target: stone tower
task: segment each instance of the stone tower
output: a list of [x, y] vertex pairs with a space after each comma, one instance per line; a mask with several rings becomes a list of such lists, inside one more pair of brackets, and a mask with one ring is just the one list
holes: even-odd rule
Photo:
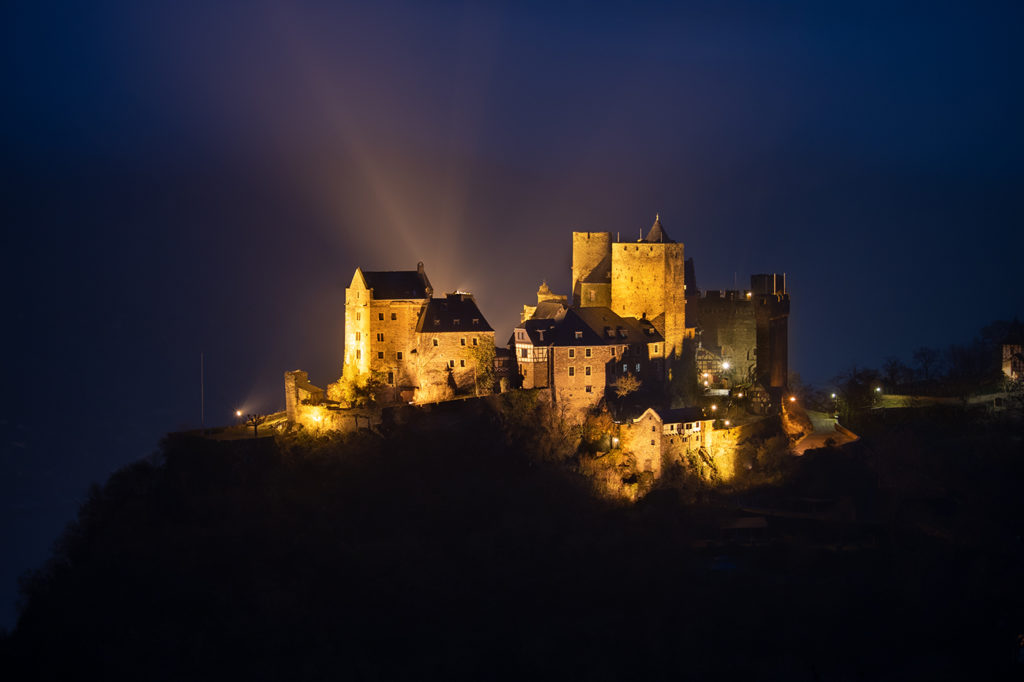
[[[683, 244], [677, 243], [668, 236], [657, 215], [646, 237], [634, 243], [616, 243], [612, 245], [611, 280], [611, 309], [620, 316], [648, 319], [665, 338], [666, 357], [680, 356], [685, 335], [685, 264]], [[576, 244], [576, 233], [574, 233], [574, 248]]]
[[611, 234], [607, 232], [573, 232], [572, 291], [572, 306], [582, 307], [601, 306], [610, 307], [611, 287], [611, 261], [612, 243]]

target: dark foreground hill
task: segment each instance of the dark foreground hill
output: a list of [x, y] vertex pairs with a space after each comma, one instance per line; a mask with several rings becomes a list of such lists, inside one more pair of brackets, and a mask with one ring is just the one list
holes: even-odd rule
[[[994, 423], [973, 434], [945, 416], [866, 424], [867, 437], [854, 448], [814, 451], [792, 465], [782, 486], [726, 493], [683, 486], [656, 490], [635, 506], [618, 506], [596, 500], [568, 463], [539, 462], [506, 436], [492, 413], [467, 409], [464, 414], [408, 423], [385, 437], [366, 435], [336, 440], [269, 439], [217, 442], [184, 436], [167, 437], [158, 456], [125, 468], [93, 493], [43, 569], [26, 580], [19, 626], [0, 642], [4, 679], [192, 680], [197, 679], [732, 679], [793, 680], [1016, 679], [1017, 634], [1024, 632], [1019, 446], [1013, 425]], [[766, 518], [767, 527], [736, 533], [725, 527], [752, 516]]]

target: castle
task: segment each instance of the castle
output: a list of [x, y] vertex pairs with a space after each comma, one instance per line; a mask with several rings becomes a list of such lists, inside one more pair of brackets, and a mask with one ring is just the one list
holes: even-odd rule
[[[684, 245], [670, 238], [657, 215], [650, 229], [636, 241], [623, 241], [608, 232], [572, 232], [571, 295], [556, 295], [545, 282], [538, 288], [536, 305], [525, 305], [506, 349], [495, 349], [494, 331], [469, 293], [455, 292], [436, 298], [422, 263], [411, 271], [356, 271], [346, 292], [343, 381], [376, 376], [376, 403], [430, 403], [455, 397], [518, 388], [547, 390], [552, 401], [578, 413], [597, 406], [627, 380], [650, 389], [665, 388], [685, 375], [695, 376], [708, 392], [727, 393], [731, 387], [746, 385], [760, 390], [766, 402], [777, 398], [787, 385], [789, 297], [783, 275], [753, 275], [749, 291], [697, 291], [694, 263], [684, 257]], [[296, 404], [322, 399], [303, 373], [289, 372], [286, 379], [290, 419]], [[670, 409], [666, 400], [660, 410]]]

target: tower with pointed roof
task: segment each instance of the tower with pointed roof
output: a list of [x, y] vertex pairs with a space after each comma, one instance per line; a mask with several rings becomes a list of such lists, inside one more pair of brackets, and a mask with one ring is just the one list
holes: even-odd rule
[[648, 233], [636, 242], [615, 242], [611, 249], [611, 309], [618, 315], [649, 320], [664, 337], [667, 357], [680, 356], [685, 336], [685, 268], [684, 247], [669, 236], [657, 215]]

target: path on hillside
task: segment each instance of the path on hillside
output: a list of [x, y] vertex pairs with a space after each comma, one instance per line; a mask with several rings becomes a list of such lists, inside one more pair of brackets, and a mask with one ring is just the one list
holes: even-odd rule
[[810, 449], [826, 447], [826, 441], [831, 438], [837, 446], [856, 440], [857, 436], [852, 436], [847, 432], [836, 430], [837, 419], [827, 413], [807, 410], [807, 414], [811, 421], [814, 429], [811, 433], [804, 436], [794, 444], [793, 450], [795, 455], [803, 455], [805, 451]]

